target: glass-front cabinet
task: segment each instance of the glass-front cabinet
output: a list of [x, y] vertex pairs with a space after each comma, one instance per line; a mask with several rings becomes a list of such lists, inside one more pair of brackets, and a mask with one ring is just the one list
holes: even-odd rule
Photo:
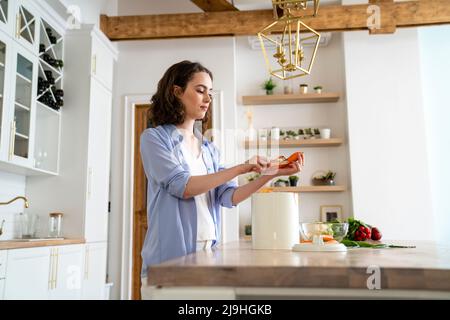
[[8, 80], [8, 76], [11, 72], [10, 69], [12, 65], [11, 60], [11, 45], [12, 41], [4, 34], [0, 32], [0, 160], [6, 160], [8, 156], [9, 149], [11, 144], [10, 133], [9, 109], [10, 109], [9, 99], [8, 99], [10, 91], [10, 81]]
[[12, 102], [14, 106], [11, 121], [11, 138], [12, 144], [9, 151], [9, 161], [28, 166], [32, 166], [33, 157], [29, 156], [34, 152], [33, 145], [34, 140], [33, 133], [34, 125], [35, 103], [37, 75], [37, 58], [21, 47], [16, 45], [16, 51], [14, 56], [14, 60], [16, 67], [13, 79], [14, 84], [13, 89]]
[[62, 21], [57, 21], [43, 13], [37, 2], [26, 0], [0, 0], [0, 169], [22, 172], [31, 175], [49, 174], [54, 175], [58, 174], [61, 127], [61, 115], [64, 102], [63, 80], [64, 32]]
[[15, 37], [19, 43], [33, 52], [36, 52], [38, 47], [38, 41], [37, 36], [38, 24], [39, 18], [36, 12], [29, 4], [33, 1], [25, 0], [17, 0], [17, 1], [12, 2], [16, 4], [16, 14]]
[[10, 22], [14, 19], [11, 19], [12, 15], [13, 6], [11, 5], [12, 1], [10, 0], [0, 0], [0, 29], [1, 29], [7, 33], [11, 33], [11, 29], [12, 23]]

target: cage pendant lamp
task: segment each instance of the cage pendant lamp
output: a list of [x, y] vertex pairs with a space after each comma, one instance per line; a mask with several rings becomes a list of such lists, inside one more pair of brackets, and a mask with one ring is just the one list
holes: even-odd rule
[[[274, 11], [277, 7], [283, 10], [283, 15], [275, 21], [261, 30], [258, 34], [267, 68], [270, 74], [280, 79], [285, 80], [303, 76], [310, 74], [315, 58], [320, 41], [320, 34], [301, 21], [303, 17], [293, 16], [290, 9], [302, 9], [307, 10], [307, 2], [314, 2], [313, 17], [317, 14], [319, 0], [309, 1], [277, 0], [273, 0]], [[313, 51], [308, 57], [306, 54], [303, 45], [304, 41], [313, 42]], [[267, 42], [272, 44], [272, 46], [267, 46]], [[282, 29], [281, 34], [274, 34], [280, 32]], [[274, 47], [274, 50], [268, 50]]]

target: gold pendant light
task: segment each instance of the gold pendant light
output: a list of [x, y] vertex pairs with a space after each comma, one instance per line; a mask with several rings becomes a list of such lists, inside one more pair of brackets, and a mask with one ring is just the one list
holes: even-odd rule
[[[314, 7], [312, 13], [308, 16], [316, 16], [317, 14], [320, 0], [272, 0], [274, 10], [274, 14], [277, 19], [258, 33], [263, 54], [270, 74], [283, 80], [290, 79], [310, 74], [315, 58], [320, 40], [320, 34], [305, 24], [300, 19], [307, 16], [306, 14], [300, 17], [292, 15], [291, 10], [304, 10], [308, 9], [308, 3], [313, 2]], [[313, 39], [314, 49], [311, 56], [307, 58], [303, 46], [303, 42]], [[271, 54], [272, 58], [269, 61], [269, 56], [264, 43], [264, 38], [275, 46], [275, 52]], [[281, 36], [272, 34], [273, 31], [279, 32], [281, 26], [282, 32]], [[283, 12], [282, 16], [278, 17], [279, 9]], [[301, 36], [302, 32], [308, 33], [308, 36]]]

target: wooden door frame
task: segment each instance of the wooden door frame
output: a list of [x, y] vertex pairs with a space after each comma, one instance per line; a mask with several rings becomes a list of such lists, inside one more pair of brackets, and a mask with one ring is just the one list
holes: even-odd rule
[[151, 95], [126, 95], [124, 104], [125, 108], [124, 113], [124, 140], [123, 157], [124, 161], [123, 174], [123, 185], [122, 189], [123, 203], [122, 235], [121, 288], [120, 296], [122, 300], [132, 300], [133, 252], [133, 210], [134, 188], [134, 142], [135, 114], [136, 106], [150, 103]]

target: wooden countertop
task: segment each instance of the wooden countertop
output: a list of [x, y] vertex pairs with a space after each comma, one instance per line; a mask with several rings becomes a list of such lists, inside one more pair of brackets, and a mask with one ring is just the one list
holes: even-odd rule
[[72, 239], [52, 240], [47, 240], [25, 241], [2, 240], [0, 240], [0, 250], [12, 249], [29, 248], [35, 247], [54, 246], [64, 245], [79, 244], [85, 243], [85, 239], [79, 238], [70, 238]]
[[414, 249], [396, 248], [375, 249], [367, 248], [351, 248], [346, 252], [296, 252], [289, 250], [253, 250], [249, 240], [223, 244], [214, 250], [202, 251], [149, 267], [148, 286], [210, 286], [233, 287], [274, 287], [297, 288], [334, 288], [367, 289], [367, 282], [373, 271], [368, 272], [368, 266], [378, 266], [380, 270], [380, 281], [382, 289], [450, 291], [450, 245], [438, 245], [432, 242], [416, 242], [384, 241], [389, 244], [416, 245]]

